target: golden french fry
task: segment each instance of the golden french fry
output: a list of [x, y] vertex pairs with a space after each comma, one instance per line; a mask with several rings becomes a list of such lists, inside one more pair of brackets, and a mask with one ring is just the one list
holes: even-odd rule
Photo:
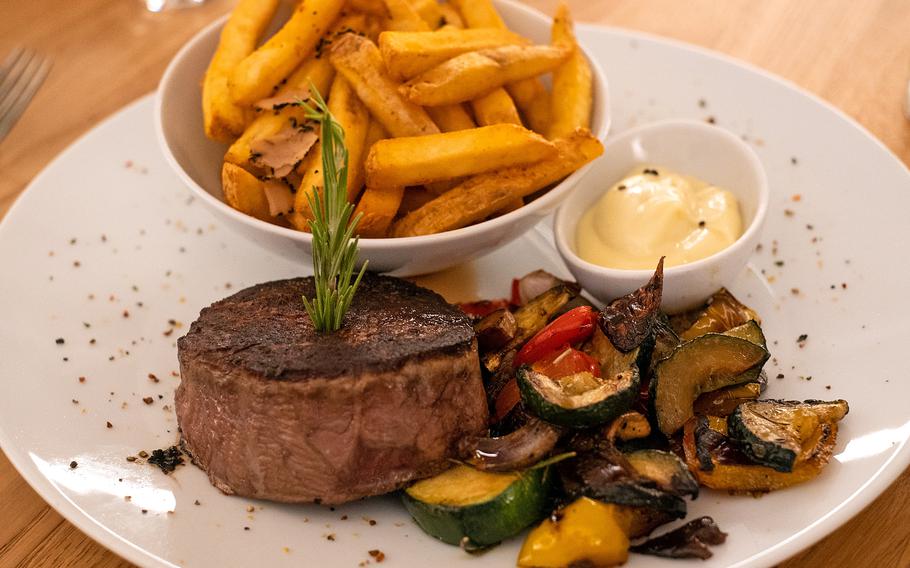
[[344, 4], [344, 0], [307, 0], [299, 3], [290, 18], [280, 30], [261, 46], [241, 61], [231, 74], [229, 84], [233, 98], [237, 103], [250, 105], [268, 96], [276, 86], [296, 68], [301, 62], [311, 55], [320, 39], [339, 15]]
[[526, 164], [552, 157], [557, 153], [555, 146], [540, 135], [516, 125], [501, 124], [490, 126], [418, 137], [394, 138], [380, 141], [373, 145], [366, 160], [366, 182], [369, 187], [413, 186]]
[[530, 128], [542, 134], [546, 133], [548, 128], [551, 102], [550, 95], [539, 78], [534, 77], [511, 83], [505, 87], [516, 105], [523, 115]]
[[463, 53], [513, 44], [519, 45], [528, 43], [524, 38], [505, 29], [474, 29], [468, 30], [445, 29], [429, 32], [418, 32], [387, 31], [380, 34], [378, 44], [384, 61], [391, 75], [395, 78], [403, 80], [411, 78]]
[[507, 203], [504, 207], [493, 214], [494, 217], [502, 215], [519, 209], [524, 206], [524, 199], [516, 197]]
[[510, 124], [523, 125], [516, 106], [510, 96], [503, 88], [499, 88], [470, 102], [476, 119], [477, 124], [483, 126], [495, 124], [502, 124], [506, 123]]
[[387, 236], [388, 230], [400, 207], [405, 191], [403, 187], [378, 188], [368, 187], [361, 196], [354, 212], [354, 216], [361, 214], [362, 216], [357, 227], [357, 234], [364, 238], [378, 238]]
[[430, 27], [416, 10], [409, 0], [383, 0], [389, 16], [385, 25], [386, 29], [401, 31], [430, 31]]
[[375, 143], [388, 137], [384, 128], [374, 119], [370, 119], [362, 149], [359, 153], [359, 159], [355, 167], [352, 167], [349, 172], [348, 195], [348, 202], [355, 203], [365, 183], [365, 163], [370, 150]]
[[405, 190], [398, 212], [399, 215], [408, 213], [421, 207], [436, 197], [436, 194], [432, 193], [426, 189], [417, 187], [418, 188], [409, 188]]
[[417, 136], [439, 132], [438, 128], [429, 116], [421, 107], [406, 100], [398, 91], [400, 85], [388, 76], [378, 48], [368, 39], [352, 34], [347, 34], [334, 42], [331, 51], [330, 59], [336, 70], [350, 82], [358, 96], [391, 136]]
[[401, 92], [411, 102], [426, 106], [436, 106], [472, 100], [510, 82], [528, 78], [550, 71], [562, 63], [571, 53], [571, 49], [564, 46], [524, 46], [509, 45], [496, 48], [466, 53], [451, 59], [411, 79], [401, 87]]
[[412, 6], [429, 27], [428, 29], [434, 30], [440, 27], [443, 17], [443, 13], [441, 7], [436, 0], [408, 0]]
[[583, 53], [578, 47], [574, 34], [571, 16], [566, 5], [561, 3], [554, 17], [552, 31], [552, 44], [570, 48], [572, 52], [565, 62], [556, 68], [553, 73], [553, 87], [550, 111], [550, 122], [547, 134], [551, 139], [565, 136], [580, 127], [589, 127], [593, 104], [593, 94], [592, 71]]
[[489, 0], [449, 0], [457, 9], [466, 25], [471, 28], [506, 28], [505, 24]]
[[389, 16], [382, 0], [348, 0], [348, 7], [356, 11], [371, 15], [377, 17], [384, 17]]
[[450, 132], [472, 128], [476, 127], [474, 120], [461, 103], [454, 105], [447, 105], [435, 107], [426, 107], [426, 111], [442, 132]]
[[585, 129], [580, 129], [568, 137], [554, 141], [558, 151], [557, 155], [530, 165], [512, 167], [475, 176], [403, 217], [393, 228], [392, 233], [395, 237], [417, 236], [457, 229], [482, 220], [501, 210], [518, 198], [526, 197], [560, 180], [602, 154], [603, 147], [600, 141]]
[[224, 163], [222, 170], [222, 187], [226, 202], [235, 209], [241, 212], [265, 221], [271, 221], [270, 207], [263, 188], [263, 182], [239, 166], [229, 163]]
[[278, 6], [278, 0], [241, 0], [231, 14], [221, 33], [218, 46], [210, 62], [204, 77], [202, 92], [202, 103], [205, 135], [210, 138], [224, 142], [229, 142], [241, 134], [245, 126], [248, 112], [245, 108], [234, 103], [228, 86], [229, 76], [237, 65], [255, 49], [258, 40], [272, 18]]
[[[545, 87], [539, 78], [531, 77], [511, 84], [506, 87], [509, 94], [531, 128], [539, 133], [546, 133], [549, 123], [550, 99]], [[491, 28], [506, 29], [505, 24], [489, 0], [460, 0], [453, 3], [457, 6], [462, 15], [467, 26], [473, 28]]]
[[[305, 119], [305, 110], [296, 106], [286, 106], [277, 112], [265, 111], [258, 113], [242, 134], [230, 147], [225, 157], [225, 161], [240, 165], [248, 169], [253, 169], [248, 162], [251, 152], [250, 145], [254, 140], [272, 137], [291, 122], [302, 123]], [[302, 63], [287, 79], [277, 92], [275, 97], [280, 97], [309, 88], [312, 83], [322, 95], [328, 93], [335, 71], [328, 58], [314, 55]], [[350, 14], [342, 17], [324, 37], [327, 42], [346, 30], [352, 30], [356, 32], [366, 32], [370, 23], [364, 14]]]
[[[336, 77], [332, 84], [327, 103], [329, 110], [345, 132], [344, 142], [348, 152], [349, 171], [347, 192], [349, 196], [359, 191], [360, 187], [357, 173], [351, 174], [351, 168], [359, 168], [363, 158], [365, 140], [370, 121], [367, 109], [358, 98], [348, 82], [342, 77]], [[293, 226], [299, 230], [309, 230], [309, 220], [314, 217], [308, 201], [316, 191], [322, 192], [323, 186], [323, 175], [321, 145], [313, 148], [307, 155], [298, 171], [303, 177], [295, 195], [294, 212], [288, 217]]]
[[439, 5], [442, 18], [442, 27], [449, 26], [456, 29], [462, 29], [466, 27], [464, 22], [457, 10], [450, 3], [444, 3]]

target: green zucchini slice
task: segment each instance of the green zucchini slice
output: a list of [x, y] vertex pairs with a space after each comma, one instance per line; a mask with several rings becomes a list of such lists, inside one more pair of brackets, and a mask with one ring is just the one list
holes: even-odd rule
[[551, 475], [546, 467], [531, 469], [521, 472], [499, 473], [484, 472], [465, 465], [458, 465], [434, 477], [417, 482], [403, 492], [403, 502], [409, 513], [424, 532], [448, 544], [459, 545], [468, 550], [491, 546], [513, 536], [548, 514], [550, 502]]
[[731, 438], [738, 442], [740, 448], [751, 460], [782, 472], [791, 472], [796, 464], [812, 456], [823, 434], [823, 425], [835, 423], [841, 420], [849, 410], [847, 402], [843, 400], [827, 401], [797, 401], [764, 400], [742, 403], [728, 418], [728, 431]]
[[752, 380], [745, 372], [762, 365], [769, 357], [767, 350], [751, 341], [727, 335], [708, 333], [681, 345], [656, 366], [650, 385], [650, 398], [659, 429], [668, 437], [683, 427], [686, 421], [694, 416], [693, 404], [700, 394]]
[[575, 428], [583, 428], [607, 423], [630, 409], [638, 393], [640, 378], [636, 365], [620, 373], [599, 378], [588, 372], [577, 373], [569, 376], [555, 379], [534, 370], [528, 366], [522, 366], [517, 373], [517, 380], [523, 402], [532, 413], [542, 419], [553, 424]]
[[706, 306], [701, 310], [690, 315], [686, 314], [675, 318], [678, 323], [688, 324], [678, 333], [683, 340], [690, 340], [708, 333], [717, 333], [724, 332], [752, 320], [760, 321], [757, 313], [740, 302], [728, 291], [722, 288], [715, 293], [708, 301]]
[[655, 482], [659, 488], [669, 493], [679, 496], [691, 496], [695, 499], [698, 495], [699, 485], [684, 462], [677, 456], [671, 452], [654, 449], [644, 449], [624, 454], [627, 460], [637, 473]]

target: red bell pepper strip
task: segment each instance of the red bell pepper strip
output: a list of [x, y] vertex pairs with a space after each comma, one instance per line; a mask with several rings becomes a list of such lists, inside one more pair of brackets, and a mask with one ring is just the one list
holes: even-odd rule
[[503, 386], [502, 390], [498, 394], [494, 403], [492, 422], [497, 423], [506, 417], [518, 403], [521, 397], [516, 379], [513, 378]]
[[524, 364], [534, 363], [565, 345], [584, 341], [591, 337], [597, 324], [598, 312], [590, 306], [580, 306], [569, 311], [555, 319], [534, 336], [523, 346], [514, 359], [514, 367], [516, 368]]
[[511, 298], [510, 302], [513, 307], [520, 307], [522, 304], [521, 300], [520, 287], [520, 278], [513, 278], [511, 286]]
[[570, 347], [565, 347], [533, 364], [533, 370], [555, 379], [587, 371], [596, 377], [601, 377], [601, 371], [599, 362], [588, 354]]
[[482, 318], [499, 309], [505, 308], [509, 308], [509, 301], [505, 299], [498, 300], [485, 300], [473, 302], [467, 302], [458, 304], [459, 308], [465, 313], [472, 316]]

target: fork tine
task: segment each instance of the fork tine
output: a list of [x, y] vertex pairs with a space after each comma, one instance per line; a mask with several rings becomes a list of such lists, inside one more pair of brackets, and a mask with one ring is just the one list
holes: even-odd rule
[[38, 66], [30, 76], [16, 99], [6, 112], [0, 113], [0, 143], [4, 139], [21, 116], [30, 103], [37, 91], [43, 83], [52, 66], [51, 62], [47, 59], [39, 57]]
[[30, 51], [26, 51], [25, 56], [17, 59], [15, 64], [9, 71], [3, 81], [0, 81], [0, 116], [2, 116], [12, 103], [17, 98], [19, 93], [30, 78], [35, 68], [34, 63], [41, 63], [36, 54]]

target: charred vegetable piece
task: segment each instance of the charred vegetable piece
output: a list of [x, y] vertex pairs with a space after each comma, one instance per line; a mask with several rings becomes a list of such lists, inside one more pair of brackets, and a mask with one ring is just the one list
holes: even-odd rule
[[[702, 485], [715, 489], [747, 493], [767, 492], [787, 487], [813, 479], [820, 473], [831, 457], [836, 442], [837, 428], [836, 423], [822, 425], [822, 435], [818, 442], [815, 453], [805, 461], [798, 463], [789, 474], [780, 472], [772, 468], [747, 462], [747, 458], [743, 456], [740, 463], [731, 463], [739, 458], [733, 446], [727, 442], [725, 432], [714, 429], [726, 430], [726, 422], [721, 419], [712, 422], [709, 428], [713, 433], [710, 437], [703, 434], [696, 439], [696, 430], [704, 432], [709, 420], [703, 416], [686, 422], [683, 438], [683, 445], [687, 464]], [[707, 451], [711, 464], [711, 468], [704, 468], [698, 456], [699, 449], [696, 444], [702, 445], [709, 441], [714, 444], [714, 448]]]
[[607, 423], [628, 410], [638, 394], [639, 377], [637, 367], [633, 367], [617, 375], [610, 375], [600, 378], [589, 372], [583, 372], [555, 379], [526, 366], [518, 369], [517, 378], [522, 400], [528, 410], [540, 418], [553, 424], [576, 428], [588, 427]]
[[795, 401], [763, 400], [743, 403], [728, 418], [729, 436], [737, 442], [743, 451], [751, 460], [783, 472], [791, 472], [796, 464], [809, 458], [816, 453], [819, 440], [823, 434], [823, 426], [840, 421], [849, 411], [846, 400], [838, 400], [829, 402], [812, 400], [803, 402]]
[[625, 441], [644, 438], [648, 437], [651, 433], [651, 426], [646, 416], [634, 411], [630, 411], [625, 413], [614, 420], [609, 427], [607, 431], [607, 439], [612, 442], [616, 440]]
[[547, 514], [552, 476], [546, 468], [510, 473], [497, 473], [483, 472], [465, 465], [458, 465], [437, 476], [417, 482], [402, 493], [405, 506], [418, 525], [428, 534], [449, 544], [459, 545], [468, 550], [491, 546], [518, 533]]
[[647, 370], [650, 375], [657, 363], [671, 354], [674, 349], [681, 343], [680, 339], [670, 326], [665, 316], [663, 314], [656, 320], [652, 330], [653, 346], [649, 358]]
[[507, 309], [509, 305], [508, 300], [485, 300], [473, 302], [467, 302], [458, 304], [460, 309], [467, 314], [476, 318], [482, 318], [500, 309]]
[[692, 475], [683, 461], [673, 453], [654, 449], [644, 449], [625, 454], [626, 459], [639, 474], [655, 482], [658, 488], [675, 495], [697, 497], [699, 488], [698, 483]]
[[583, 342], [590, 338], [596, 326], [598, 316], [595, 310], [589, 306], [580, 306], [560, 316], [547, 325], [527, 342], [519, 351], [512, 365], [517, 367], [538, 361], [567, 345]]
[[694, 413], [698, 415], [728, 416], [742, 403], [755, 400], [761, 395], [761, 385], [757, 382], [750, 382], [741, 385], [737, 385], [702, 394], [696, 400], [693, 407]]
[[559, 438], [560, 430], [549, 424], [532, 418], [525, 425], [511, 433], [501, 437], [486, 438], [472, 437], [463, 439], [461, 443], [462, 453], [468, 456], [467, 461], [479, 470], [488, 471], [516, 471], [534, 464], [544, 458], [555, 446]]
[[545, 327], [553, 314], [578, 294], [577, 289], [564, 284], [549, 290], [529, 302], [514, 312], [517, 329], [515, 337], [499, 350], [488, 354], [482, 360], [485, 368], [491, 373], [495, 373], [503, 363], [503, 358], [511, 351], [516, 350], [539, 331]]
[[517, 324], [514, 316], [507, 308], [502, 308], [494, 311], [484, 317], [474, 325], [474, 329], [477, 336], [479, 348], [484, 352], [500, 348], [507, 344], [514, 337], [517, 332]]
[[491, 419], [491, 423], [495, 424], [506, 418], [521, 401], [521, 394], [516, 380], [512, 378], [501, 387], [496, 395], [493, 405], [493, 411]]
[[748, 378], [741, 375], [747, 371], [763, 364], [769, 357], [768, 352], [762, 347], [744, 339], [712, 333], [697, 338], [680, 346], [668, 357], [658, 364], [650, 383], [650, 399], [659, 429], [668, 436], [679, 430], [693, 415], [693, 404], [700, 394], [744, 382]]
[[518, 557], [518, 567], [561, 568], [571, 566], [585, 566], [604, 567], [624, 564], [628, 558], [630, 522], [620, 506], [602, 503], [591, 499], [582, 497], [555, 513], [531, 531], [524, 543]]
[[529, 273], [518, 279], [513, 279], [513, 301], [517, 306], [521, 306], [529, 302], [540, 295], [557, 286], [569, 283], [541, 269]]
[[727, 534], [721, 531], [712, 518], [708, 517], [701, 517], [691, 521], [680, 527], [631, 548], [633, 552], [671, 558], [692, 558], [709, 559], [712, 555], [708, 545], [719, 545], [725, 542]]
[[663, 277], [663, 256], [659, 262], [654, 274], [649, 282], [635, 291], [612, 302], [603, 309], [600, 315], [600, 325], [606, 335], [619, 350], [626, 352], [633, 350], [640, 345], [649, 337], [653, 325], [658, 316], [662, 297]]
[[616, 348], [600, 328], [594, 330], [590, 340], [582, 347], [585, 352], [598, 361], [601, 369], [601, 374], [605, 376], [617, 375], [635, 366], [640, 359], [641, 346], [628, 352], [623, 352]]
[[699, 311], [694, 322], [679, 334], [682, 339], [687, 341], [708, 333], [721, 333], [753, 320], [760, 323], [757, 313], [740, 302], [726, 289], [721, 289], [709, 299], [705, 308]]

